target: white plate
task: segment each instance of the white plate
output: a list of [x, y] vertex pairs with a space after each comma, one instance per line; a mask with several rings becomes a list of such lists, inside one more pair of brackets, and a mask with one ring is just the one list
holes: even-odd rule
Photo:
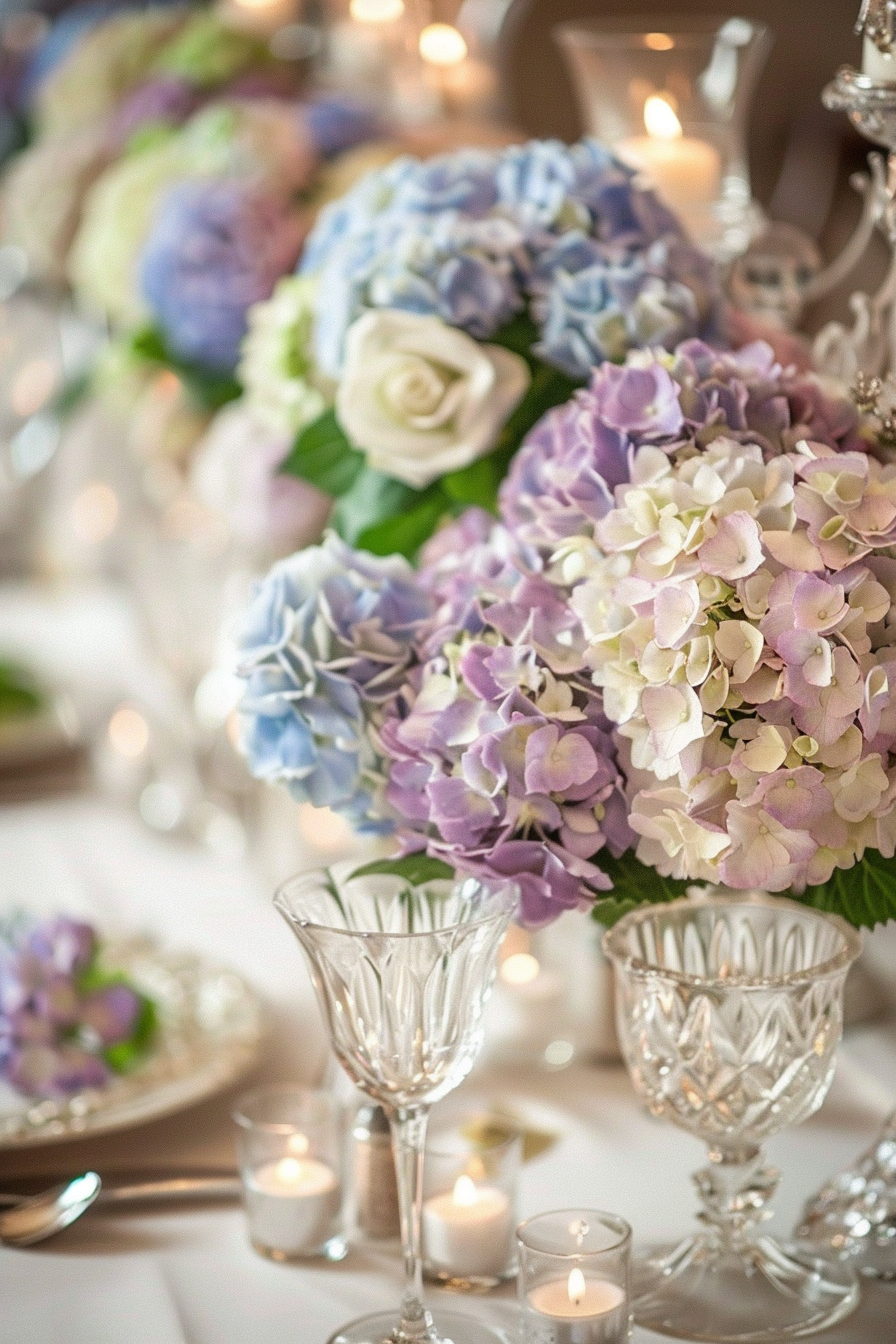
[[103, 963], [122, 972], [157, 1005], [159, 1025], [152, 1049], [140, 1065], [125, 1075], [116, 1075], [105, 1088], [84, 1090], [66, 1099], [36, 1101], [22, 1096], [5, 1084], [0, 1084], [0, 1151], [65, 1141], [142, 1124], [180, 1110], [214, 1094], [238, 1080], [255, 1063], [264, 1034], [263, 1012], [257, 996], [239, 976], [194, 956], [163, 951], [147, 940], [106, 945]]

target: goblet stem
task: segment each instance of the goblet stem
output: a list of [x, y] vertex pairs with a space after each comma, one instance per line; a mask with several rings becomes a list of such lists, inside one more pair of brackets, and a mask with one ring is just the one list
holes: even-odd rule
[[767, 1206], [778, 1185], [779, 1173], [773, 1168], [763, 1166], [763, 1152], [758, 1146], [750, 1146], [734, 1149], [709, 1149], [710, 1166], [695, 1174], [694, 1181], [703, 1203], [699, 1218], [712, 1232], [719, 1251], [740, 1253], [753, 1238], [756, 1228], [772, 1216]]
[[423, 1192], [423, 1168], [428, 1107], [393, 1110], [390, 1119], [396, 1168], [399, 1209], [405, 1271], [405, 1288], [401, 1305], [401, 1319], [390, 1344], [438, 1344], [438, 1338], [430, 1315], [423, 1305], [421, 1224]]

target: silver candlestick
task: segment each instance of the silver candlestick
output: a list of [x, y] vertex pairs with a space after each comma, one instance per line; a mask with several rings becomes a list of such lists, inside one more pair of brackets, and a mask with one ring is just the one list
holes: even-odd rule
[[[896, 375], [896, 49], [896, 0], [864, 0], [856, 29], [866, 39], [863, 72], [844, 65], [822, 95], [826, 108], [843, 111], [862, 136], [887, 150], [886, 157], [876, 152], [869, 156], [870, 174], [856, 174], [852, 183], [865, 197], [864, 211], [855, 232], [838, 258], [814, 279], [805, 295], [807, 303], [822, 298], [851, 275], [863, 258], [876, 230], [883, 234], [893, 255], [886, 277], [875, 295], [856, 292], [851, 296], [852, 325], [830, 322], [817, 336], [812, 351], [818, 373], [849, 383], [860, 373], [875, 376]], [[892, 60], [892, 78], [881, 77], [890, 74], [886, 64]]]
[[[860, 226], [841, 258], [815, 281], [816, 285], [840, 266], [836, 282], [846, 277], [860, 260], [875, 228], [881, 229], [894, 255], [886, 279], [875, 296], [857, 293], [850, 299], [855, 321], [851, 330], [833, 322], [818, 335], [814, 351], [819, 372], [856, 380], [857, 401], [864, 402], [865, 411], [877, 414], [892, 439], [896, 424], [888, 408], [896, 376], [896, 0], [863, 0], [856, 30], [866, 38], [862, 73], [844, 66], [822, 95], [826, 107], [844, 111], [864, 137], [888, 149], [887, 159], [878, 153], [870, 156], [871, 177], [862, 183], [867, 203]], [[807, 1205], [795, 1236], [802, 1242], [849, 1263], [868, 1276], [896, 1280], [896, 1114], [894, 1110], [871, 1147], [852, 1166], [829, 1181]], [[875, 77], [887, 73], [886, 61], [893, 60], [893, 79]], [[889, 388], [882, 388], [879, 375], [888, 375]]]

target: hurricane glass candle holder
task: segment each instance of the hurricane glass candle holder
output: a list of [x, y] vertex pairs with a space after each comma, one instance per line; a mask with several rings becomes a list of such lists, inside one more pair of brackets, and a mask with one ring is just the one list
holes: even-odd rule
[[334, 1261], [344, 1258], [347, 1248], [341, 1225], [342, 1191], [342, 1154], [338, 1109], [329, 1093], [295, 1087], [273, 1087], [250, 1092], [238, 1101], [233, 1116], [237, 1129], [238, 1155], [250, 1240], [258, 1252], [278, 1262], [318, 1256]]
[[422, 1214], [424, 1273], [429, 1280], [459, 1291], [488, 1291], [516, 1273], [516, 1224], [517, 1180], [522, 1158], [522, 1137], [516, 1133], [502, 1142], [484, 1147], [470, 1143], [461, 1132], [454, 1131], [438, 1136], [426, 1150], [424, 1170], [424, 1200]]
[[768, 29], [748, 19], [705, 16], [639, 16], [560, 24], [555, 34], [570, 68], [586, 128], [638, 171], [680, 217], [694, 240], [725, 260], [744, 251], [762, 216], [752, 201], [746, 149], [746, 132], [749, 107], [772, 41]]
[[630, 1295], [631, 1229], [624, 1220], [612, 1214], [591, 1210], [567, 1210], [540, 1215], [523, 1223], [517, 1230], [519, 1262], [520, 1344], [622, 1344], [630, 1339], [632, 1326]]

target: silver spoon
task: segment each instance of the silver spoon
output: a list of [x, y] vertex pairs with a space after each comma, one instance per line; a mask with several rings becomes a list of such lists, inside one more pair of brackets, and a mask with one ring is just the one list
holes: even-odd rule
[[25, 1247], [36, 1244], [54, 1235], [75, 1221], [95, 1202], [101, 1191], [101, 1179], [97, 1173], [89, 1171], [33, 1197], [24, 1200], [13, 1207], [0, 1213], [0, 1242], [8, 1246]]

